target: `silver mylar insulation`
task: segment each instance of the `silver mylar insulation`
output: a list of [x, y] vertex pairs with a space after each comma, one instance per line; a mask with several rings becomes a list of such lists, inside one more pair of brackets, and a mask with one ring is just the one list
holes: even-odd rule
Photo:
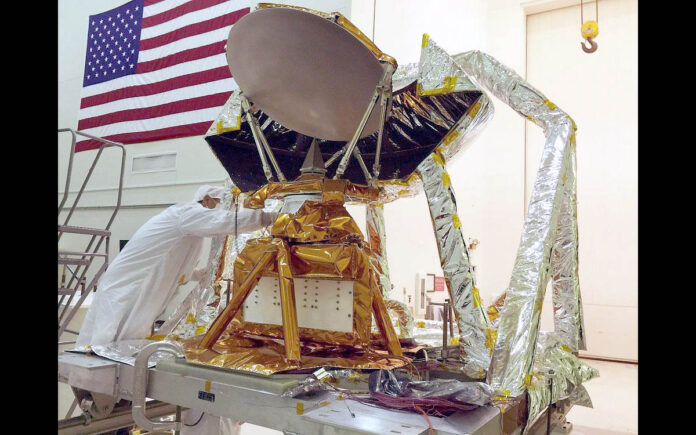
[[220, 112], [205, 134], [205, 136], [215, 135], [230, 131], [235, 131], [240, 129], [241, 125], [241, 117], [242, 113], [241, 100], [241, 89], [236, 87], [232, 92], [226, 103], [223, 106]]
[[551, 262], [551, 274], [553, 294], [554, 320], [554, 328], [566, 346], [570, 347], [575, 352], [586, 349], [585, 342], [584, 327], [578, 269], [578, 235], [576, 189], [576, 159], [574, 146], [569, 157], [570, 161], [563, 180], [565, 185], [561, 205], [556, 237], [553, 248]]
[[[579, 360], [563, 342], [562, 336], [555, 332], [540, 332], [536, 345], [536, 350], [534, 358], [533, 370], [525, 379], [528, 392], [528, 415], [526, 428], [530, 428], [536, 419], [550, 403], [555, 403], [564, 399], [571, 398], [571, 403], [592, 408], [592, 403], [582, 383], [595, 377], [599, 376], [599, 371]], [[552, 369], [554, 374], [549, 374]]]
[[392, 286], [390, 279], [386, 250], [386, 236], [384, 218], [383, 204], [368, 204], [366, 207], [366, 222], [368, 241], [373, 254], [371, 261], [378, 274], [378, 280], [383, 298], [389, 298], [389, 294]]
[[[567, 179], [572, 166], [575, 143], [575, 125], [570, 117], [513, 71], [485, 53], [476, 50], [453, 56], [456, 63], [473, 78], [490, 90], [497, 97], [523, 116], [539, 125], [544, 131], [546, 140], [536, 178], [510, 283], [500, 315], [500, 320], [488, 378], [489, 383], [500, 390], [502, 395], [516, 397], [525, 390], [525, 381], [531, 374], [542, 304], [551, 266], [551, 253], [556, 243], [559, 225]], [[569, 292], [573, 295], [555, 297], [556, 301], [579, 299], [578, 286], [557, 285], [558, 293]], [[582, 318], [573, 312], [565, 312], [563, 317], [578, 322]], [[558, 250], [559, 254], [567, 253], [577, 256], [577, 250], [571, 247]], [[577, 275], [577, 267], [562, 267], [564, 273]], [[567, 309], [577, 311], [579, 304], [567, 303]], [[571, 325], [564, 323], [568, 328], [582, 329], [580, 324]], [[577, 241], [577, 233], [568, 235]]]
[[[417, 172], [422, 181], [431, 216], [443, 272], [454, 307], [460, 338], [459, 343], [463, 351], [464, 371], [470, 378], [485, 378], [490, 362], [490, 352], [487, 347], [488, 319], [476, 287], [471, 264], [457, 211], [456, 202], [449, 175], [445, 167], [445, 161], [456, 153], [476, 134], [492, 115], [492, 106], [483, 92], [478, 100], [432, 153], [418, 167]], [[422, 93], [456, 92], [464, 90], [479, 90], [448, 54], [434, 43], [428, 36], [424, 35], [420, 61], [419, 88]]]
[[385, 307], [389, 311], [395, 312], [398, 322], [399, 338], [413, 338], [414, 328], [415, 323], [413, 315], [408, 306], [403, 302], [392, 299], [384, 298]]
[[457, 324], [460, 334], [460, 344], [464, 352], [464, 369], [467, 376], [477, 379], [485, 377], [490, 361], [490, 354], [486, 346], [486, 331], [488, 327], [488, 321], [476, 288], [466, 244], [462, 232], [451, 185], [443, 181], [448, 178], [444, 165], [440, 164], [432, 155], [418, 166], [418, 173], [423, 181], [436, 239], [443, 272], [454, 308]]

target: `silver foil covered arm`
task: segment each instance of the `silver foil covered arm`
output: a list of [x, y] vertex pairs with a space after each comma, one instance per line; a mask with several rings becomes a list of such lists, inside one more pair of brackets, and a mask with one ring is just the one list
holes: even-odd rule
[[392, 285], [390, 280], [386, 249], [386, 233], [385, 228], [383, 204], [368, 204], [366, 207], [366, 222], [368, 241], [373, 254], [373, 264], [378, 273], [378, 280], [383, 298], [388, 298]]
[[475, 284], [472, 269], [457, 210], [453, 192], [442, 158], [432, 153], [418, 168], [418, 173], [422, 180], [431, 216], [441, 264], [454, 309], [460, 336], [460, 343], [464, 356], [464, 370], [467, 376], [477, 379], [485, 378], [490, 362], [490, 354], [486, 344], [486, 337], [488, 326], [488, 320]]
[[568, 167], [563, 179], [564, 187], [559, 220], [552, 253], [551, 263], [552, 295], [554, 311], [554, 329], [565, 345], [575, 352], [586, 349], [585, 342], [584, 325], [579, 281], [578, 260], [578, 233], [576, 191], [576, 156], [573, 148], [569, 157]]
[[423, 38], [417, 89], [422, 96], [464, 91], [477, 91], [482, 93], [467, 112], [442, 140], [435, 151], [418, 166], [417, 172], [422, 181], [431, 216], [441, 264], [455, 312], [464, 362], [464, 372], [471, 378], [480, 379], [485, 377], [490, 363], [490, 350], [486, 343], [492, 343], [487, 316], [475, 284], [470, 261], [457, 210], [455, 197], [445, 165], [483, 126], [491, 118], [493, 111], [489, 99], [469, 78], [464, 70], [426, 34]]
[[[570, 182], [574, 183], [575, 124], [570, 117], [513, 71], [485, 53], [472, 51], [453, 56], [455, 62], [475, 80], [482, 84], [521, 115], [534, 122], [545, 131], [545, 144], [536, 178], [510, 283], [500, 315], [500, 320], [488, 380], [495, 387], [505, 396], [519, 396], [525, 389], [525, 383], [531, 373], [539, 324], [539, 319], [550, 268], [561, 281], [555, 287], [560, 294], [554, 299], [567, 310], [555, 322], [565, 326], [565, 336], [582, 335], [582, 317], [576, 313], [580, 310], [579, 286], [570, 283], [577, 282], [577, 233], [568, 222], [576, 219], [572, 211], [575, 196], [574, 187], [564, 196], [570, 172]], [[559, 266], [556, 260], [552, 266], [552, 251], [557, 257], [574, 256], [574, 261], [567, 261]], [[576, 241], [568, 244], [565, 239]]]

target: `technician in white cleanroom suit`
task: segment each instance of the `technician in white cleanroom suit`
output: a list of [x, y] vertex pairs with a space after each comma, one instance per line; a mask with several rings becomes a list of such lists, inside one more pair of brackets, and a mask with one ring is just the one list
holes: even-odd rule
[[[199, 258], [204, 238], [208, 236], [228, 234], [235, 232], [235, 211], [213, 210], [219, 203], [224, 193], [224, 188], [203, 185], [196, 193], [193, 202], [175, 204], [147, 221], [131, 238], [101, 277], [92, 303], [80, 330], [76, 346], [99, 345], [127, 339], [141, 339], [150, 335], [153, 323], [166, 307], [179, 284], [196, 278], [193, 270]], [[252, 231], [270, 225], [274, 219], [274, 214], [258, 210], [239, 210], [237, 217], [237, 229], [239, 233]]]

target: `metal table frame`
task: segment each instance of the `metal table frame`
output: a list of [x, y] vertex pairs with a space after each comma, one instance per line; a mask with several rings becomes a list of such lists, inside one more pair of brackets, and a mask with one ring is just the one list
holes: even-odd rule
[[[283, 391], [309, 375], [277, 375], [266, 377], [189, 364], [182, 358], [160, 360], [155, 367], [147, 368], [147, 353], [164, 350], [161, 342], [144, 348], [134, 366], [96, 356], [66, 352], [59, 354], [59, 380], [74, 387], [133, 401], [133, 422], [148, 430], [180, 430], [181, 422], [152, 422], [146, 415], [144, 395], [152, 399], [186, 408], [193, 408], [213, 415], [230, 418], [281, 431], [287, 434], [403, 434], [428, 434], [428, 424], [421, 415], [369, 406], [350, 400], [341, 400], [337, 393], [325, 391], [302, 399], [285, 398], [280, 396]], [[430, 417], [435, 434], [474, 434], [478, 435], [499, 434], [502, 428], [499, 408], [484, 406], [472, 411], [458, 413], [446, 418]]]

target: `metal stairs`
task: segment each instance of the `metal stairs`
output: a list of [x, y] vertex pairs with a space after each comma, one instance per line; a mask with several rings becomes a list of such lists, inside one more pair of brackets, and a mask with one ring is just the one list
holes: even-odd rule
[[[70, 132], [72, 139], [65, 186], [62, 199], [58, 207], [59, 220], [69, 193], [77, 134], [97, 141], [101, 143], [84, 180], [72, 203], [62, 224], [58, 224], [58, 264], [62, 269], [58, 284], [58, 344], [69, 344], [75, 341], [60, 341], [61, 336], [66, 332], [77, 335], [77, 331], [70, 330], [67, 327], [91, 291], [95, 291], [99, 279], [108, 266], [109, 260], [109, 245], [111, 234], [110, 228], [121, 205], [126, 153], [123, 144], [104, 139], [82, 132], [71, 129], [59, 129], [57, 133]], [[111, 147], [120, 148], [122, 153], [117, 198], [113, 212], [104, 228], [91, 228], [79, 226], [69, 225], [70, 220], [104, 150]], [[84, 236], [85, 242], [85, 248], [79, 251], [61, 250], [60, 241], [64, 234], [70, 234]], [[96, 265], [101, 262], [94, 263], [94, 259], [103, 259], [103, 263], [95, 270]], [[79, 294], [78, 300], [72, 305], [74, 298]]]

